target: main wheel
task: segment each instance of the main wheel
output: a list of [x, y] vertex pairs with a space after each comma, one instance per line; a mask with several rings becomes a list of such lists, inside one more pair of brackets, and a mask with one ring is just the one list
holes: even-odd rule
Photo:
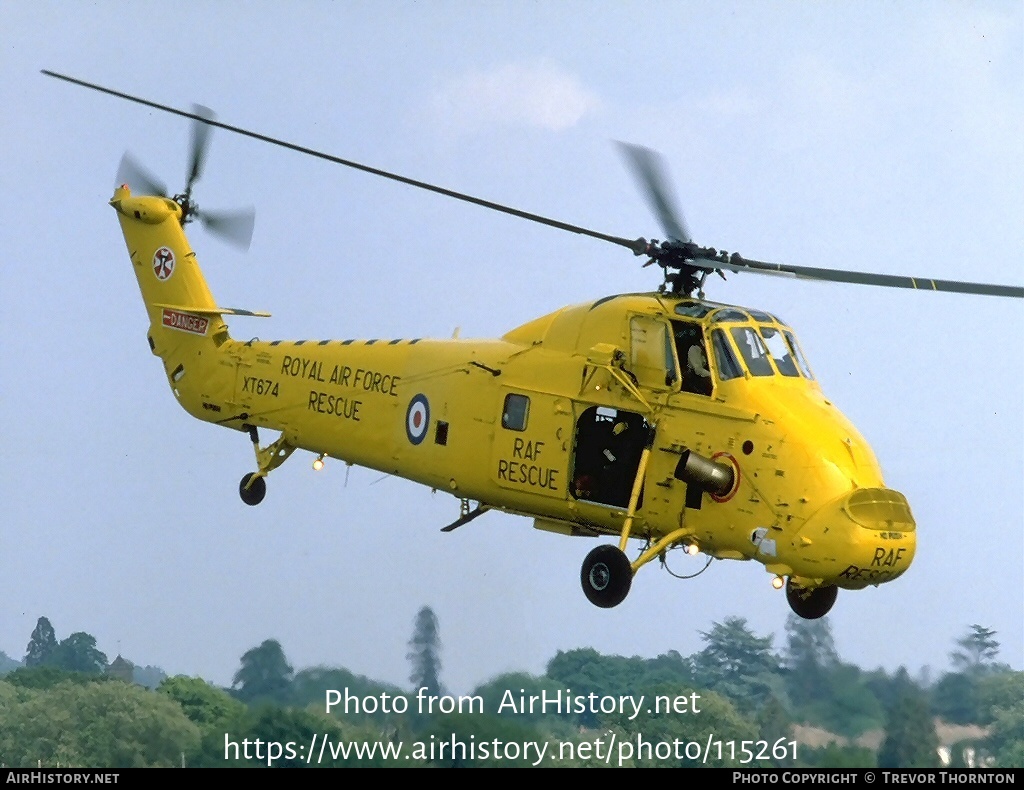
[[793, 583], [792, 579], [787, 580], [786, 592], [787, 600], [793, 612], [802, 618], [811, 620], [821, 618], [829, 612], [837, 599], [838, 589], [835, 585], [824, 586], [813, 589], [805, 588]]
[[[264, 499], [266, 492], [266, 484], [265, 479], [261, 476], [257, 476], [255, 472], [243, 476], [239, 485], [239, 494], [243, 502], [248, 505], [253, 506], [260, 504]], [[252, 481], [250, 486], [250, 478]]]
[[581, 571], [581, 582], [585, 595], [592, 604], [602, 608], [615, 607], [624, 600], [630, 590], [633, 573], [630, 562], [624, 553], [615, 546], [604, 543], [592, 550], [584, 560]]

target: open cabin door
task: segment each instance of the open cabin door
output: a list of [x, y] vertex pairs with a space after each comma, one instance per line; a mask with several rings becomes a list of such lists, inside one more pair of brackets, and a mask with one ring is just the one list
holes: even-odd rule
[[[610, 407], [592, 406], [583, 411], [576, 423], [574, 434], [572, 484], [569, 492], [575, 499], [623, 509], [627, 508], [643, 450], [648, 439], [649, 425], [643, 415]], [[643, 503], [642, 491], [638, 507]]]

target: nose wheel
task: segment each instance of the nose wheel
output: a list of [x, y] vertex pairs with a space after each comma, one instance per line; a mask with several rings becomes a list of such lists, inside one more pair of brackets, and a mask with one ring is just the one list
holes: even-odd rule
[[624, 600], [630, 590], [633, 573], [630, 562], [624, 553], [615, 546], [608, 544], [603, 544], [592, 550], [584, 560], [581, 571], [581, 582], [585, 595], [592, 604], [602, 608], [613, 608]]
[[818, 619], [826, 615], [831, 609], [837, 599], [838, 589], [835, 585], [822, 586], [812, 589], [801, 587], [790, 578], [786, 585], [786, 594], [787, 600], [793, 612], [803, 619]]

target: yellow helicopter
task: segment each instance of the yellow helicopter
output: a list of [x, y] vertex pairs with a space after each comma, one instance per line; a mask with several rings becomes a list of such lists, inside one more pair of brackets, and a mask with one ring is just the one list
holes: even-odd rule
[[[813, 620], [829, 612], [840, 588], [859, 589], [893, 580], [909, 569], [916, 549], [916, 524], [905, 496], [885, 486], [878, 462], [864, 438], [822, 392], [790, 326], [769, 312], [705, 300], [704, 281], [713, 273], [748, 272], [838, 282], [1024, 298], [1024, 288], [791, 266], [756, 261], [695, 244], [675, 207], [657, 154], [626, 144], [621, 149], [665, 231], [666, 241], [616, 237], [455, 192], [219, 122], [203, 107], [187, 112], [45, 70], [46, 75], [193, 120], [191, 167], [184, 191], [174, 196], [126, 154], [111, 204], [116, 211], [148, 314], [150, 347], [163, 363], [170, 387], [183, 409], [201, 420], [247, 433], [255, 449], [256, 471], [243, 475], [238, 492], [247, 505], [258, 505], [266, 494], [266, 477], [300, 448], [315, 454], [314, 469], [328, 457], [413, 480], [461, 499], [461, 516], [443, 530], [461, 527], [491, 509], [531, 517], [536, 528], [574, 536], [614, 536], [618, 543], [600, 543], [583, 560], [580, 583], [590, 602], [612, 608], [624, 599], [639, 568], [675, 549], [719, 559], [756, 560], [765, 566], [797, 615]], [[242, 341], [231, 338], [224, 317], [268, 315], [220, 306], [208, 287], [183, 229], [193, 218], [246, 248], [253, 229], [253, 212], [201, 212], [191, 198], [215, 127], [536, 222], [617, 244], [661, 267], [665, 280], [657, 292], [613, 296], [562, 309], [531, 321], [495, 340], [349, 339]], [[643, 544], [632, 561], [626, 554], [631, 538]], [[263, 447], [259, 428], [280, 434]]]

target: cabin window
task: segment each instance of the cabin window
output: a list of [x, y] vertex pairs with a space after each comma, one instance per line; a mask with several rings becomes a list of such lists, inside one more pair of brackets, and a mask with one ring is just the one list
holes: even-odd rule
[[774, 328], [762, 325], [759, 329], [771, 356], [774, 360], [777, 368], [782, 375], [792, 377], [800, 377], [789, 347], [781, 332]]
[[785, 338], [793, 355], [798, 363], [803, 374], [808, 380], [814, 380], [814, 377], [805, 358], [802, 353], [795, 337], [790, 331], [784, 331]]
[[683, 391], [708, 396], [712, 395], [712, 382], [705, 342], [701, 325], [691, 322], [673, 321], [674, 339], [679, 362], [683, 370]]
[[774, 376], [774, 370], [770, 361], [768, 351], [761, 337], [753, 327], [739, 326], [731, 329], [732, 336], [744, 359], [751, 374], [755, 376]]
[[636, 378], [638, 385], [661, 389], [674, 386], [679, 377], [672, 340], [668, 325], [662, 320], [649, 316], [633, 316], [630, 321], [630, 371]]
[[516, 394], [508, 394], [505, 399], [502, 416], [502, 426], [507, 429], [518, 431], [524, 431], [527, 425], [530, 401], [527, 396]]
[[719, 377], [722, 381], [743, 377], [743, 370], [733, 351], [723, 330], [715, 329], [711, 334], [716, 366]]

